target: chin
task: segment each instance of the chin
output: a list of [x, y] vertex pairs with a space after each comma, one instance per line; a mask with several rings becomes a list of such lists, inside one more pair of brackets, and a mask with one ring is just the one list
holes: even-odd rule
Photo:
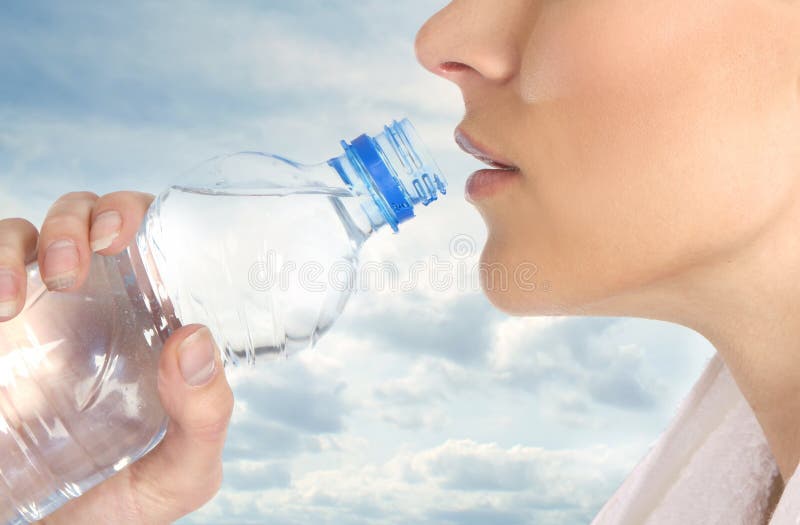
[[554, 316], [585, 315], [584, 311], [567, 303], [562, 302], [550, 292], [511, 290], [503, 291], [483, 288], [483, 292], [492, 305], [499, 310], [512, 316]]
[[497, 245], [490, 241], [484, 248], [480, 260], [480, 283], [482, 291], [493, 306], [505, 313], [515, 316], [571, 315], [573, 309], [566, 304], [547, 276], [536, 267], [536, 272], [529, 271], [535, 266], [531, 265], [526, 273], [519, 268], [526, 268], [526, 263], [518, 258], [502, 256], [503, 251], [497, 249]]
[[521, 300], [513, 290], [501, 291], [487, 288], [482, 281], [481, 285], [484, 294], [493, 306], [502, 312], [514, 316], [530, 316], [537, 315], [536, 309], [527, 304], [527, 301]]

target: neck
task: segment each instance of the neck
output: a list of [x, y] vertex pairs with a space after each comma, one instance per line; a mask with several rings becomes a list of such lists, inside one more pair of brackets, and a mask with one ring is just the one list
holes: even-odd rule
[[800, 459], [800, 243], [797, 232], [798, 216], [787, 216], [775, 222], [745, 249], [732, 253], [697, 277], [695, 290], [688, 288], [693, 308], [678, 318], [680, 322], [705, 336], [713, 345], [725, 362], [743, 395], [750, 405], [764, 433], [784, 481], [793, 475]]
[[733, 317], [707, 331], [707, 337], [721, 355], [743, 395], [751, 407], [764, 433], [784, 481], [788, 481], [796, 470], [800, 456], [800, 397], [800, 332], [797, 319], [791, 320], [789, 311], [776, 309], [774, 304], [763, 305], [766, 309], [747, 317]]
[[[751, 407], [764, 433], [784, 481], [788, 481], [794, 472], [800, 459], [800, 370], [800, 311], [797, 304], [800, 299], [800, 288], [792, 283], [798, 282], [796, 278], [784, 283], [784, 289], [760, 287], [751, 282], [753, 289], [749, 302], [731, 303], [716, 311], [715, 315], [695, 322], [696, 329], [712, 343], [728, 367], [741, 392]], [[788, 291], [792, 297], [786, 297]]]
[[598, 304], [592, 306], [591, 312], [601, 311], [605, 315], [627, 315], [674, 322], [691, 328], [708, 339], [723, 359], [760, 425], [785, 483], [793, 475], [800, 459], [800, 239], [796, 225], [800, 223], [800, 210], [787, 210], [745, 246], [721, 255], [714, 261], [651, 285], [647, 290], [616, 297], [613, 308]]

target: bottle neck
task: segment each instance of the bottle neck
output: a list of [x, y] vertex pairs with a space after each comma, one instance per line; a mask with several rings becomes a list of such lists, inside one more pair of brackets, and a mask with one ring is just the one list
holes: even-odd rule
[[437, 199], [439, 193], [446, 194], [446, 182], [437, 165], [427, 152], [410, 122], [406, 119], [385, 126], [383, 132], [370, 137], [363, 133], [349, 144], [345, 141], [340, 141], [345, 154], [328, 161], [351, 190], [360, 195], [369, 195], [372, 201], [364, 205], [364, 210], [375, 224], [388, 223], [396, 233], [399, 224], [415, 216], [414, 206], [421, 204], [426, 206]]
[[328, 161], [328, 165], [334, 169], [342, 180], [356, 197], [363, 217], [368, 225], [365, 232], [363, 231], [365, 237], [374, 231], [380, 229], [388, 223], [385, 210], [381, 209], [381, 199], [377, 190], [368, 178], [364, 177], [363, 169], [352, 155], [344, 154]]

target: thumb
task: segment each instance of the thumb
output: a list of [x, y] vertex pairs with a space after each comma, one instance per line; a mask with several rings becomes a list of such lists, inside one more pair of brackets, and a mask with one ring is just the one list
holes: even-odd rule
[[233, 395], [225, 376], [219, 351], [208, 329], [199, 325], [187, 325], [175, 331], [166, 342], [160, 358], [158, 382], [162, 404], [170, 419], [165, 438], [152, 452], [129, 467], [139, 470], [132, 474], [137, 481], [135, 489], [140, 511], [146, 518], [147, 523], [170, 522], [200, 507], [216, 494], [222, 483], [222, 453], [228, 425], [233, 410]]

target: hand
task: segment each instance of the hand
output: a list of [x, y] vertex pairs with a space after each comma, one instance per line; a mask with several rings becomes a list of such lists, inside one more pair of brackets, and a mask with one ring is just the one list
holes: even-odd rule
[[[148, 454], [78, 498], [69, 502], [40, 522], [46, 525], [96, 523], [133, 524], [155, 524], [170, 523], [200, 507], [217, 493], [222, 480], [222, 450], [233, 406], [233, 396], [224, 374], [219, 352], [207, 329], [199, 325], [188, 325], [176, 330], [166, 342], [160, 357], [158, 382], [161, 401], [170, 419], [166, 435], [160, 444]], [[39, 234], [31, 223], [23, 219], [0, 219], [0, 322], [17, 315], [24, 303], [26, 282], [24, 265], [38, 258], [40, 272], [49, 289], [67, 291], [80, 287], [88, 275], [91, 251], [107, 256], [119, 253], [132, 241], [154, 196], [135, 192], [115, 192], [101, 197], [89, 192], [65, 194], [52, 205]]]

